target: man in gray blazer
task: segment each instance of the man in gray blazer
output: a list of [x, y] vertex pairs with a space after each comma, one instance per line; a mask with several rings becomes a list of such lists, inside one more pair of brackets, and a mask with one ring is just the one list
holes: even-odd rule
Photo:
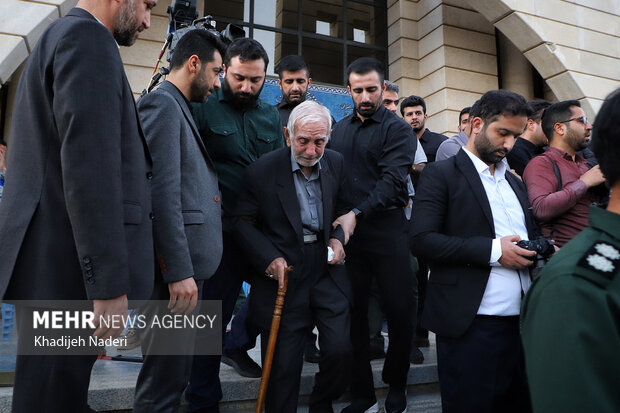
[[[32, 52], [21, 77], [16, 95], [5, 188], [0, 210], [0, 295], [6, 300], [54, 300], [56, 306], [67, 300], [92, 300], [95, 318], [126, 315], [129, 298], [144, 299], [151, 295], [153, 263], [150, 176], [151, 160], [139, 124], [133, 96], [123, 68], [118, 46], [131, 46], [141, 31], [149, 27], [151, 11], [157, 0], [79, 0], [76, 7], [47, 29]], [[91, 370], [97, 355], [21, 355], [17, 357], [12, 411], [17, 412], [88, 412], [87, 397]], [[19, 340], [32, 325], [33, 306], [21, 303], [16, 310]], [[93, 333], [102, 338], [119, 336], [123, 326], [108, 329], [100, 327]]]
[[[156, 216], [154, 223], [154, 238], [157, 261], [155, 283], [152, 300], [169, 300], [168, 308], [162, 308], [152, 301], [140, 310], [148, 319], [170, 313], [187, 314], [198, 311], [197, 298], [201, 296], [203, 281], [211, 277], [219, 264], [222, 252], [221, 207], [216, 170], [204, 146], [191, 114], [190, 102], [204, 102], [215, 89], [220, 87], [219, 74], [222, 69], [223, 44], [216, 36], [205, 30], [193, 30], [183, 36], [174, 50], [171, 60], [171, 73], [157, 90], [142, 97], [138, 102], [139, 115], [153, 159], [153, 209]], [[178, 331], [150, 329], [147, 321], [147, 328], [141, 331], [144, 360], [137, 382], [134, 407], [134, 412], [175, 412], [190, 374], [196, 329], [188, 328]], [[175, 343], [175, 354], [182, 352], [188, 355], [154, 355], [149, 352], [164, 341]]]

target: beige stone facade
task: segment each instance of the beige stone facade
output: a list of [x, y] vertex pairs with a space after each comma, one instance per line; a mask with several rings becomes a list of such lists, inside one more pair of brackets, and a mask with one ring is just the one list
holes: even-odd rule
[[[451, 135], [456, 129], [459, 111], [465, 106], [470, 106], [484, 91], [501, 87], [521, 93], [527, 98], [545, 98], [551, 100], [579, 99], [589, 117], [593, 117], [607, 94], [620, 86], [620, 0], [387, 0], [389, 78], [399, 84], [402, 96], [418, 94], [427, 100], [430, 130]], [[0, 0], [0, 84], [8, 93], [7, 105], [1, 108], [10, 120], [10, 108], [21, 67], [44, 29], [70, 9], [77, 0]], [[166, 12], [169, 1], [161, 0], [153, 13], [151, 26], [131, 48], [121, 48], [121, 53], [133, 92], [137, 95], [147, 86], [163, 43], [168, 23]], [[199, 11], [202, 16], [203, 1], [199, 1]]]
[[[485, 91], [500, 87], [521, 93], [527, 98], [545, 98], [549, 100], [579, 99], [588, 116], [593, 117], [607, 94], [620, 86], [620, 1], [610, 0], [389, 0], [388, 5], [389, 47], [391, 79], [399, 84], [403, 95], [420, 94], [427, 102], [429, 117], [428, 125], [434, 132], [453, 133], [458, 123], [458, 112], [465, 106], [469, 106]], [[535, 95], [533, 73], [543, 79], [542, 90]]]

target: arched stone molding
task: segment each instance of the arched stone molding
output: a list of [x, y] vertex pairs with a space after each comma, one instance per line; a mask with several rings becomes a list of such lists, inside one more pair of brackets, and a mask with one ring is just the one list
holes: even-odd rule
[[612, 91], [620, 86], [620, 2], [612, 0], [546, 0], [542, 1], [530, 0], [468, 0], [470, 6], [481, 14], [503, 33], [524, 55], [542, 76], [559, 100], [572, 99], [579, 99], [587, 114], [591, 117], [595, 115], [606, 96]]
[[50, 24], [64, 15], [76, 4], [78, 0], [39, 0], [35, 2], [26, 0], [1, 0], [0, 5], [0, 86], [6, 83], [25, 61], [43, 32]]

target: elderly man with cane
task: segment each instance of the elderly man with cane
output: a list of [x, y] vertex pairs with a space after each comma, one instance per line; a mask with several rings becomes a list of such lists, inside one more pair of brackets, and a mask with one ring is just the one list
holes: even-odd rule
[[[297, 106], [291, 113], [285, 135], [290, 148], [282, 148], [265, 155], [246, 169], [244, 190], [239, 195], [236, 211], [236, 233], [237, 239], [256, 271], [250, 297], [250, 317], [264, 335], [268, 337], [277, 290], [283, 286], [285, 268], [291, 264], [294, 268], [290, 275], [265, 403], [266, 412], [296, 413], [305, 341], [309, 330], [316, 322], [322, 356], [309, 404], [311, 412], [332, 412], [332, 401], [346, 389], [350, 362], [350, 287], [344, 264], [344, 233], [340, 226], [332, 228], [333, 219], [348, 209], [340, 204], [338, 198], [344, 176], [342, 155], [325, 148], [331, 129], [330, 112], [317, 102], [307, 101]], [[263, 360], [265, 355], [267, 340], [263, 340]]]

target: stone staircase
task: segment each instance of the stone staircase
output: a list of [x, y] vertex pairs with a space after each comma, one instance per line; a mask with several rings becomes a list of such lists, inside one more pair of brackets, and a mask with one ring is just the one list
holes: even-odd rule
[[[89, 403], [94, 410], [106, 412], [131, 412], [135, 383], [141, 364], [131, 362], [104, 360], [98, 360], [94, 365], [89, 393]], [[424, 364], [411, 366], [408, 379], [409, 411], [432, 413], [441, 412], [439, 397], [436, 356], [434, 340], [431, 336], [431, 348], [421, 348], [425, 358]], [[231, 367], [221, 364], [221, 376], [224, 397], [220, 405], [221, 412], [235, 412], [242, 413], [254, 411], [260, 380], [241, 377]], [[312, 388], [314, 374], [319, 369], [317, 364], [304, 363], [301, 382], [299, 412], [306, 412], [308, 397]], [[371, 362], [378, 399], [381, 405], [387, 393], [387, 388], [381, 379], [382, 359]], [[0, 413], [10, 413], [12, 387], [0, 388]], [[337, 412], [348, 404], [348, 397], [346, 393], [334, 406]], [[10, 370], [12, 362], [6, 359], [0, 361], [1, 370]], [[260, 360], [258, 346], [249, 352], [253, 359]], [[139, 348], [119, 353], [126, 355], [139, 355]], [[108, 354], [113, 354], [116, 349], [109, 349]], [[181, 412], [186, 411], [183, 406]]]

